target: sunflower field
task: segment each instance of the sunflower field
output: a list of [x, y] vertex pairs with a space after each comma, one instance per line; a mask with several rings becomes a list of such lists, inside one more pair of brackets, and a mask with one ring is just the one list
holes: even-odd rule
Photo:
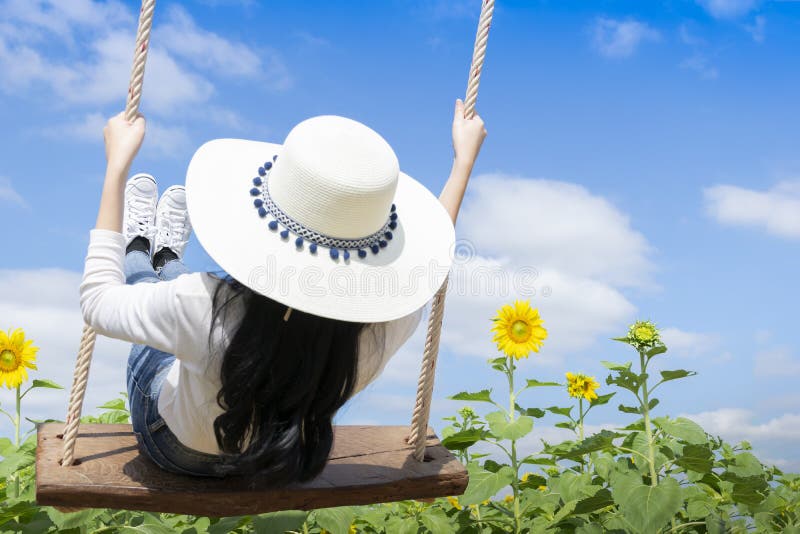
[[[0, 334], [0, 383], [17, 392], [14, 410], [0, 409], [14, 423], [14, 436], [0, 438], [0, 499], [0, 532], [135, 533], [149, 534], [176, 533], [280, 532], [350, 534], [355, 532], [397, 534], [426, 533], [642, 533], [800, 533], [800, 476], [760, 462], [746, 442], [733, 444], [708, 434], [693, 420], [660, 414], [658, 394], [669, 392], [669, 382], [693, 376], [694, 372], [682, 369], [647, 372], [652, 361], [669, 357], [657, 327], [647, 320], [634, 323], [625, 335], [614, 340], [631, 357], [603, 364], [608, 371], [603, 387], [596, 377], [567, 371], [564, 382], [547, 382], [520, 376], [525, 357], [542, 349], [548, 334], [539, 313], [526, 302], [516, 302], [500, 309], [491, 330], [499, 353], [487, 365], [504, 378], [508, 389], [501, 393], [489, 389], [459, 392], [449, 397], [464, 404], [440, 432], [443, 443], [469, 468], [470, 482], [465, 494], [426, 502], [408, 501], [376, 505], [217, 518], [98, 509], [66, 513], [34, 503], [35, 427], [23, 433], [22, 400], [38, 388], [60, 388], [50, 380], [33, 380], [28, 387], [28, 370], [35, 369], [36, 348], [21, 330]], [[545, 415], [561, 419], [556, 426], [572, 433], [573, 438], [559, 443], [544, 443], [535, 450], [526, 450], [519, 445]], [[587, 435], [587, 422], [594, 408], [613, 401], [628, 419], [628, 423]], [[130, 419], [124, 397], [104, 404], [101, 415], [84, 417], [85, 422], [126, 423]], [[539, 388], [562, 388], [565, 401], [563, 406], [528, 407], [522, 398], [535, 398]]]

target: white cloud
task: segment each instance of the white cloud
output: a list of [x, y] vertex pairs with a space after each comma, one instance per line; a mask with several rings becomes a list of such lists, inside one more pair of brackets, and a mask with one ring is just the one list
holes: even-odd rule
[[554, 269], [579, 277], [600, 279], [619, 286], [647, 286], [651, 284], [652, 265], [648, 256], [653, 250], [643, 235], [632, 228], [629, 217], [603, 197], [592, 193], [582, 186], [571, 183], [498, 174], [478, 176], [472, 179], [459, 222], [460, 235], [471, 242], [480, 256], [512, 259], [516, 264], [533, 266], [538, 269]]
[[766, 17], [762, 15], [759, 15], [755, 17], [753, 24], [749, 25], [745, 25], [745, 29], [751, 36], [755, 42], [760, 43], [764, 43], [766, 36]]
[[662, 339], [671, 353], [676, 353], [682, 356], [694, 356], [707, 354], [718, 348], [720, 341], [719, 335], [712, 333], [689, 332], [672, 327], [661, 329]]
[[681, 68], [695, 72], [702, 78], [708, 80], [713, 80], [719, 78], [719, 69], [713, 64], [709, 58], [701, 54], [696, 54], [679, 63]]
[[267, 87], [280, 90], [287, 89], [292, 83], [286, 68], [277, 52], [262, 47], [258, 52], [243, 44], [230, 41], [214, 33], [198, 27], [186, 10], [175, 4], [167, 12], [167, 23], [154, 31], [153, 42], [159, 43], [176, 56], [183, 58], [199, 68], [210, 70], [222, 75], [261, 79]]
[[765, 230], [769, 234], [790, 238], [800, 238], [800, 180], [782, 182], [765, 191], [758, 191], [730, 185], [717, 185], [704, 190], [705, 204], [708, 214], [718, 222], [725, 225], [749, 227], [754, 227]]
[[[45, 29], [49, 35], [54, 35], [67, 40], [71, 45], [76, 32], [88, 30], [95, 30], [107, 27], [127, 24], [134, 25], [136, 20], [130, 11], [120, 2], [115, 1], [97, 2], [90, 0], [73, 0], [67, 1], [45, 0], [6, 0], [0, 4], [0, 11], [4, 19], [20, 24]], [[27, 39], [36, 39], [40, 36], [27, 34]]]
[[452, 270], [442, 335], [443, 346], [452, 353], [486, 358], [496, 353], [489, 334], [490, 320], [501, 305], [516, 299], [530, 299], [542, 315], [550, 335], [541, 353], [532, 358], [534, 365], [557, 366], [567, 354], [586, 349], [601, 336], [612, 337], [633, 315], [636, 309], [621, 292], [621, 288], [632, 286], [650, 288], [652, 265], [649, 259], [651, 248], [644, 237], [632, 228], [628, 217], [604, 199], [575, 184], [546, 180], [536, 180], [496, 174], [473, 177], [459, 220], [459, 233], [465, 240], [460, 244], [457, 263]]
[[[33, 378], [49, 378], [61, 384], [66, 390], [36, 390], [26, 397], [23, 406], [24, 415], [33, 418], [48, 418], [63, 419], [66, 411], [68, 394], [83, 323], [78, 303], [79, 273], [60, 269], [38, 269], [34, 270], [0, 270], [0, 315], [3, 319], [2, 328], [22, 328], [40, 349], [37, 358], [38, 370], [30, 373]], [[89, 386], [84, 406], [87, 413], [96, 411], [95, 407], [125, 391], [125, 363], [131, 344], [99, 337], [96, 347], [91, 369]], [[2, 388], [0, 392], [0, 401], [6, 406], [13, 403], [13, 392]], [[3, 420], [0, 433], [8, 435], [8, 424]]]
[[737, 18], [747, 14], [756, 8], [761, 2], [761, 0], [697, 0], [697, 3], [707, 11], [711, 15], [715, 18], [726, 19]]
[[632, 56], [643, 42], [659, 41], [661, 37], [659, 32], [645, 23], [630, 19], [622, 20], [601, 17], [596, 20], [593, 27], [593, 43], [596, 49], [601, 55], [611, 58], [622, 58]]
[[788, 413], [781, 415], [760, 423], [753, 421], [756, 417], [754, 411], [738, 408], [723, 408], [721, 409], [694, 414], [682, 415], [693, 420], [702, 426], [709, 434], [721, 436], [725, 439], [734, 442], [743, 440], [768, 442], [774, 440], [789, 441], [800, 444], [800, 414]]
[[773, 348], [763, 349], [756, 352], [754, 359], [754, 371], [756, 375], [765, 377], [770, 376], [793, 376], [800, 375], [800, 359], [794, 357], [793, 352], [789, 347], [774, 347]]
[[[44, 88], [68, 103], [98, 106], [123, 102], [130, 72], [134, 40], [135, 18], [123, 5], [113, 1], [103, 2], [84, 0], [72, 2], [26, 2], [10, 0], [0, 10], [0, 67], [6, 75], [0, 91], [31, 94], [31, 89]], [[163, 15], [166, 20], [155, 28], [148, 57], [144, 86], [143, 111], [164, 114], [175, 114], [188, 107], [210, 101], [215, 91], [210, 77], [224, 76], [228, 79], [256, 79], [260, 87], [283, 91], [291, 85], [291, 78], [278, 53], [266, 47], [256, 49], [228, 40], [198, 26], [183, 8], [175, 6]]]
[[[181, 157], [183, 152], [190, 149], [192, 145], [191, 137], [187, 128], [180, 126], [167, 126], [160, 122], [150, 119], [147, 122], [146, 142], [142, 146], [142, 155], [146, 157], [150, 156], [159, 157]], [[72, 123], [57, 124], [48, 128], [43, 134], [52, 137], [66, 137], [80, 141], [98, 143], [103, 143], [103, 129], [107, 121], [106, 117], [100, 113], [95, 112], [86, 115], [82, 118]]]
[[27, 204], [24, 199], [14, 188], [10, 179], [0, 176], [0, 201], [7, 202], [23, 207], [27, 207]]

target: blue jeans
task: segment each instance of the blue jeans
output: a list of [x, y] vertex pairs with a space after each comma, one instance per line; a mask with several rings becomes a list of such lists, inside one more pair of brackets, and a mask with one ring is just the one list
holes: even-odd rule
[[[225, 466], [230, 464], [232, 456], [214, 455], [194, 450], [182, 444], [168, 427], [158, 412], [158, 399], [162, 384], [174, 360], [174, 356], [149, 346], [134, 344], [129, 355], [127, 370], [127, 387], [133, 429], [141, 452], [165, 471], [186, 475], [220, 477], [224, 476]], [[139, 251], [132, 251], [125, 256], [124, 266], [127, 284], [152, 283], [171, 280], [190, 271], [180, 260], [169, 261], [157, 273], [153, 268], [149, 254]]]

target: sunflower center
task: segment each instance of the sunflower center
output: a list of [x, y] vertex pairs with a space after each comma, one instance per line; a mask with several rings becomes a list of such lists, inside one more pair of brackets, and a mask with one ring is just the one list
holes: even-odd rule
[[17, 359], [16, 354], [12, 351], [7, 349], [0, 352], [0, 369], [7, 371], [14, 371], [17, 367]]
[[510, 330], [510, 336], [514, 341], [518, 343], [522, 343], [527, 342], [531, 335], [532, 330], [527, 322], [521, 320], [517, 320], [512, 323]]
[[636, 329], [634, 335], [637, 340], [644, 342], [651, 341], [653, 337], [654, 333], [650, 327], [646, 326], [641, 326]]

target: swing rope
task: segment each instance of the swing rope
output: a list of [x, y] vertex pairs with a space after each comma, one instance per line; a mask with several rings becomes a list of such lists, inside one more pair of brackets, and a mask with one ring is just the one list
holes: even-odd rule
[[[433, 299], [427, 332], [409, 441], [414, 447], [413, 455], [416, 460], [423, 461], [427, 436], [427, 431], [444, 309], [444, 299], [447, 288], [447, 279]], [[75, 447], [96, 337], [94, 329], [85, 324], [75, 366], [64, 435], [62, 466], [73, 465]], [[155, 5], [155, 0], [143, 0], [139, 21], [134, 58], [126, 104], [125, 118], [131, 122], [137, 115], [142, 92], [145, 68]], [[474, 116], [480, 78], [485, 56], [495, 0], [483, 0], [465, 100], [465, 117], [470, 119]]]
[[[409, 441], [414, 447], [413, 457], [418, 461], [424, 461], [428, 425], [444, 311], [444, 304], [448, 283], [447, 278], [433, 298], [427, 331], [425, 344], [411, 426]], [[484, 0], [479, 20], [465, 100], [465, 117], [470, 120], [474, 117], [481, 75], [484, 62], [494, 8], [495, 0]]]
[[[71, 466], [74, 462], [74, 455], [83, 403], [88, 381], [89, 371], [95, 343], [96, 333], [92, 327], [84, 325], [80, 346], [76, 360], [75, 370], [72, 384], [65, 428], [63, 436], [64, 440], [62, 466]], [[155, 0], [143, 0], [140, 15], [136, 40], [136, 45], [126, 104], [125, 115], [126, 120], [131, 121], [135, 119], [137, 115], [142, 92], [145, 67], [155, 6]]]

